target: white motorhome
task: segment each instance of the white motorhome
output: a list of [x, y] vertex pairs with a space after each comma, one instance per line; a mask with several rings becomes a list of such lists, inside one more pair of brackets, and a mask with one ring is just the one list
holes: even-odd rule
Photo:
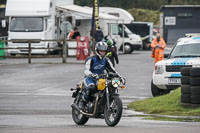
[[[7, 0], [6, 10], [6, 14], [9, 18], [9, 23], [8, 40], [25, 40], [32, 39], [41, 40], [56, 39], [56, 34], [55, 17], [56, 13], [55, 6], [55, 0]], [[55, 42], [49, 42], [39, 41], [31, 44], [33, 45], [30, 45], [35, 48], [50, 48], [57, 47], [57, 43]], [[28, 43], [20, 42], [9, 42], [7, 47], [17, 48], [24, 47], [28, 47]], [[22, 49], [9, 49], [8, 52], [10, 54], [19, 54], [28, 53], [28, 50]], [[45, 49], [34, 49], [30, 52], [33, 54], [46, 54], [51, 50]], [[73, 4], [73, 0], [69, 0], [70, 3]]]
[[[130, 53], [135, 49], [141, 49], [143, 45], [143, 43], [141, 39], [140, 35], [135, 34], [131, 32], [127, 26], [123, 24], [128, 24], [133, 22], [134, 20], [134, 19], [131, 14], [127, 12], [127, 11], [120, 8], [106, 7], [100, 7], [100, 12], [105, 13], [118, 17], [122, 21], [117, 24], [112, 24], [111, 26], [111, 30], [110, 35], [112, 39], [113, 39], [120, 44], [124, 43], [125, 47], [124, 52], [126, 53]], [[122, 49], [122, 45], [117, 45], [121, 47]]]

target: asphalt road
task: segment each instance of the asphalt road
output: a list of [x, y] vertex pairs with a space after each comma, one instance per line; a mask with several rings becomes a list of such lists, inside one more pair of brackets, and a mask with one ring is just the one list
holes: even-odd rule
[[[150, 132], [178, 132], [185, 133], [187, 132], [196, 133], [200, 131], [199, 123], [191, 122], [176, 122], [144, 120], [142, 117], [124, 117], [130, 112], [124, 109], [123, 116], [119, 124], [114, 128], [108, 128], [103, 120], [99, 119], [90, 119], [85, 126], [79, 126], [75, 125], [71, 117], [71, 108], [70, 106], [72, 101], [70, 88], [74, 87], [83, 77], [84, 65], [81, 61], [77, 62], [72, 59], [67, 60], [74, 63], [63, 64], [57, 63], [61, 60], [55, 59], [35, 59], [33, 64], [27, 64], [27, 59], [8, 59], [4, 60], [0, 60], [0, 133], [20, 133], [35, 132], [39, 133], [54, 132], [69, 132], [76, 133], [80, 132], [84, 133], [93, 132], [99, 133], [104, 132], [114, 132], [118, 133], [127, 132], [136, 132], [141, 133]], [[119, 55], [120, 63], [116, 68], [121, 75], [127, 79], [127, 85], [125, 90], [120, 92], [125, 108], [129, 102], [146, 98], [152, 97], [150, 89], [151, 78], [154, 67], [153, 59], [150, 56], [150, 51], [136, 51], [132, 54], [128, 55]], [[46, 63], [40, 63], [42, 62], [48, 62]]]

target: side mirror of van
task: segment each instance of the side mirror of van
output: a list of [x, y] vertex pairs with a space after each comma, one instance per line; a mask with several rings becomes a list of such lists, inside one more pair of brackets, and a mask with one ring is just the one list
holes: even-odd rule
[[169, 56], [169, 54], [164, 54], [164, 58], [168, 58]]

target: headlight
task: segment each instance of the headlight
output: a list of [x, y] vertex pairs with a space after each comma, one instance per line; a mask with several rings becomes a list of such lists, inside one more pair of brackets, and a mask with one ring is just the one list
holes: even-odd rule
[[112, 81], [112, 86], [116, 88], [119, 87], [119, 86], [121, 83], [119, 79], [117, 78], [113, 78]]
[[158, 65], [156, 66], [155, 67], [155, 74], [162, 74], [164, 71], [164, 66]]
[[196, 64], [191, 67], [200, 67], [200, 64]]

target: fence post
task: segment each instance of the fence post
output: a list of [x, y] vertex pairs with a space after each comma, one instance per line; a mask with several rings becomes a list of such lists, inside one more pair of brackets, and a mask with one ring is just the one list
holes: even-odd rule
[[28, 54], [28, 63], [31, 64], [31, 41], [27, 42], [29, 43]]
[[63, 56], [62, 54], [63, 58], [63, 63], [66, 63], [66, 34], [64, 34], [63, 47]]

